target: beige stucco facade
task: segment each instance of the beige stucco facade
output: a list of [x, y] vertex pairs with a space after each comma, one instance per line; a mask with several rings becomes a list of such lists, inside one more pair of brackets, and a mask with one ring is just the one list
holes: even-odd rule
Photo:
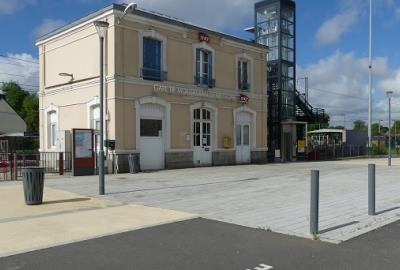
[[[93, 128], [94, 109], [99, 105], [99, 40], [93, 21], [101, 19], [109, 23], [105, 44], [104, 62], [105, 80], [105, 139], [115, 140], [115, 149], [107, 149], [114, 154], [139, 154], [141, 163], [153, 160], [152, 155], [166, 168], [243, 163], [266, 161], [267, 136], [266, 56], [267, 48], [205, 29], [198, 28], [181, 22], [173, 23], [151, 14], [135, 11], [121, 18], [124, 13], [114, 5], [78, 23], [39, 40], [37, 44], [40, 58], [40, 151], [58, 151], [62, 150], [51, 138], [51, 126], [55, 126], [59, 136], [75, 128]], [[158, 40], [161, 45], [161, 70], [166, 73], [166, 79], [154, 80], [143, 77], [143, 38]], [[197, 84], [194, 77], [199, 73], [196, 61], [197, 50], [209, 52], [210, 75], [216, 83], [210, 87]], [[238, 60], [247, 62], [247, 77], [249, 89], [239, 91], [238, 76]], [[208, 36], [209, 42], [199, 42], [199, 32]], [[152, 130], [158, 125], [158, 134], [143, 134]], [[73, 75], [73, 79], [58, 74], [67, 73]], [[240, 94], [249, 100], [244, 102], [240, 100]], [[200, 132], [195, 131], [196, 125], [200, 127]], [[153, 167], [141, 164], [144, 169]], [[196, 136], [197, 132], [200, 138], [200, 145]], [[205, 117], [198, 117], [199, 111]]]

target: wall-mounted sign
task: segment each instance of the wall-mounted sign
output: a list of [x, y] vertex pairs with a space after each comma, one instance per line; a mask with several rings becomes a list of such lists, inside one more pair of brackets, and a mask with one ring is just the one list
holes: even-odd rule
[[215, 99], [221, 99], [228, 100], [232, 101], [237, 100], [237, 96], [225, 93], [214, 91], [207, 89], [203, 89], [187, 88], [179, 86], [169, 85], [161, 85], [158, 84], [154, 85], [154, 92], [156, 93], [160, 93], [176, 95], [187, 96], [204, 98]]
[[298, 153], [305, 153], [305, 140], [298, 140]]
[[207, 34], [200, 32], [198, 35], [199, 40], [200, 42], [204, 42], [209, 43], [211, 40], [209, 36]]
[[247, 95], [241, 94], [240, 94], [239, 98], [241, 103], [244, 104], [248, 104], [250, 99]]

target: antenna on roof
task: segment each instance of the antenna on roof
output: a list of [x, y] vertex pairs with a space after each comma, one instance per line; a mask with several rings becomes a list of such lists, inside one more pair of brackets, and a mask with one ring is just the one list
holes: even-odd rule
[[133, 3], [128, 4], [125, 9], [123, 14], [122, 17], [121, 16], [118, 20], [118, 24], [120, 24], [120, 20], [124, 18], [128, 12], [131, 12], [137, 8], [137, 4], [132, 2]]

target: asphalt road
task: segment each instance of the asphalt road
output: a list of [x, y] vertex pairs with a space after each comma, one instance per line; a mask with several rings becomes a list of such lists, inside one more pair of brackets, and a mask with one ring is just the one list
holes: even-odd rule
[[376, 270], [400, 269], [400, 222], [385, 227], [340, 245], [329, 244], [286, 236], [270, 232], [202, 219], [196, 219], [187, 221], [149, 228], [61, 246], [8, 257], [0, 259], [0, 270], [17, 270], [21, 269], [38, 270], [78, 269], [93, 270], [107, 269], [130, 270], [153, 270], [157, 269], [170, 270], [217, 270], [221, 269], [236, 270], [254, 270], [276, 269], [301, 269], [307, 270], [316, 269], [320, 270], [329, 269], [340, 270], [344, 269], [359, 270], [378, 269]]

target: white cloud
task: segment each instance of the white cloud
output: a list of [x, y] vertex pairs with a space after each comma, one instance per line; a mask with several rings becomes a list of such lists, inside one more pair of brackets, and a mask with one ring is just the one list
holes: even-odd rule
[[[225, 30], [240, 30], [246, 22], [252, 24], [253, 22], [254, 4], [258, 0], [205, 0], [199, 1], [177, 0], [172, 0], [168, 1], [162, 0], [137, 0], [138, 8], [142, 8], [177, 17], [181, 19], [188, 20], [193, 23], [203, 25], [214, 29]], [[130, 2], [128, 1], [118, 1], [121, 2]]]
[[37, 90], [39, 87], [39, 81], [38, 83], [39, 76], [38, 63], [37, 65], [38, 59], [29, 54], [24, 53], [20, 54], [9, 54], [5, 55], [10, 58], [0, 58], [0, 82], [5, 82], [14, 81], [19, 83], [24, 88], [28, 90]]
[[397, 18], [400, 18], [400, 7], [395, 9], [395, 14]]
[[8, 14], [6, 15], [12, 14], [18, 10], [21, 9], [30, 4], [34, 4], [35, 2], [35, 0], [0, 0], [0, 14]]
[[[368, 117], [368, 58], [359, 58], [353, 53], [344, 53], [337, 51], [334, 54], [320, 60], [316, 63], [302, 67], [298, 67], [298, 77], [308, 76], [310, 79], [310, 100], [311, 104], [317, 107], [325, 108], [331, 116], [331, 125], [343, 125], [343, 114], [346, 114], [347, 123], [347, 127], [351, 128], [354, 120], [360, 119], [366, 121]], [[394, 71], [389, 68], [387, 57], [375, 57], [374, 62], [374, 119], [384, 119], [387, 107], [382, 94], [384, 84], [391, 84], [400, 86], [400, 71]]]
[[354, 0], [350, 1], [346, 0], [339, 0], [339, 11], [335, 15], [324, 21], [318, 30], [315, 37], [316, 41], [321, 45], [328, 45], [332, 44], [337, 43], [344, 34], [351, 31], [352, 27], [358, 22], [360, 17], [367, 6], [368, 5], [367, 1], [359, 0]]
[[358, 11], [354, 10], [350, 10], [343, 13], [339, 14], [332, 18], [324, 22], [317, 32], [316, 37], [317, 42], [322, 45], [337, 43], [340, 39], [342, 35], [350, 30], [350, 29], [356, 21], [358, 16]]
[[384, 79], [379, 82], [379, 88], [383, 90], [381, 91], [394, 91], [394, 92], [396, 96], [400, 96], [400, 69], [399, 69], [394, 72], [393, 72], [392, 76], [389, 77]]
[[48, 19], [44, 19], [41, 24], [34, 28], [33, 33], [34, 37], [37, 38], [42, 36], [66, 24], [67, 23], [63, 20], [57, 19], [52, 19], [46, 18]]

